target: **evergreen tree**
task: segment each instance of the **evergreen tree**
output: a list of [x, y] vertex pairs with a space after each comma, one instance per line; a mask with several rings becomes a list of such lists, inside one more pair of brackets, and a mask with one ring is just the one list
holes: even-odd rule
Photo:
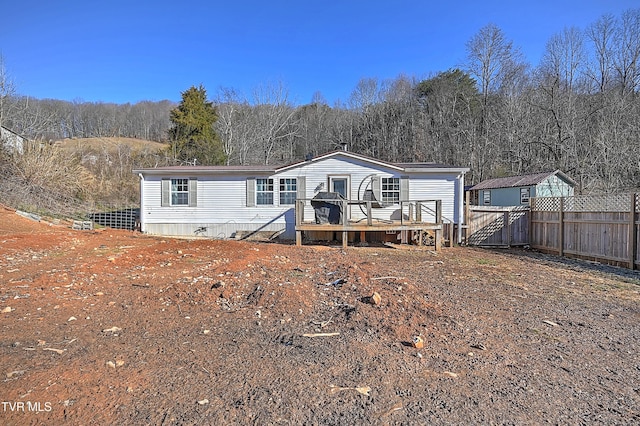
[[212, 103], [207, 101], [205, 88], [201, 85], [197, 88], [193, 86], [182, 93], [182, 99], [179, 105], [169, 113], [172, 126], [169, 130], [170, 146], [172, 154], [176, 160], [185, 163], [201, 165], [213, 165], [224, 164], [225, 156], [222, 143], [214, 129], [214, 125], [218, 118], [216, 110]]

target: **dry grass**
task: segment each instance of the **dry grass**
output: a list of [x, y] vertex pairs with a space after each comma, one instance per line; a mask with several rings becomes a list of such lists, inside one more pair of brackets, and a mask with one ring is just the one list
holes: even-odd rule
[[73, 151], [90, 148], [97, 150], [117, 151], [119, 146], [123, 145], [127, 145], [134, 151], [157, 151], [166, 148], [167, 144], [158, 142], [131, 138], [113, 137], [97, 137], [93, 138], [83, 138], [65, 139], [53, 142], [55, 146], [66, 150]]

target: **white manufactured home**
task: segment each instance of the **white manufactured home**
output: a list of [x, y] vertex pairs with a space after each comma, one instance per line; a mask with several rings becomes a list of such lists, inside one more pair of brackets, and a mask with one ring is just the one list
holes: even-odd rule
[[[235, 238], [252, 233], [269, 233], [281, 239], [298, 239], [302, 231], [306, 232], [319, 223], [313, 200], [326, 193], [339, 194], [340, 221], [326, 224], [344, 230], [343, 243], [348, 231], [364, 233], [356, 224], [385, 225], [381, 232], [385, 234], [420, 229], [414, 224], [443, 221], [459, 225], [463, 224], [464, 177], [469, 168], [450, 167], [429, 163], [390, 163], [346, 151], [336, 151], [285, 166], [179, 166], [137, 169], [133, 171], [139, 175], [141, 196], [140, 222], [142, 233], [173, 236], [199, 236], [213, 238]], [[332, 228], [317, 229], [324, 232]], [[347, 229], [349, 224], [355, 227]]]

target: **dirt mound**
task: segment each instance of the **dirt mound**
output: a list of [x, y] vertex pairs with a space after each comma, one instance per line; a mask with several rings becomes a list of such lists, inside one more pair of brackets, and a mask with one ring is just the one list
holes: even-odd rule
[[[3, 327], [0, 336], [2, 424], [540, 424], [630, 424], [640, 422], [640, 346], [640, 274], [581, 262], [569, 262], [534, 253], [453, 248], [438, 253], [422, 250], [396, 250], [380, 247], [350, 248], [155, 238], [120, 230], [74, 231], [66, 227], [34, 222], [6, 209], [0, 210], [0, 307]], [[369, 298], [375, 291], [382, 299], [376, 306]], [[413, 347], [414, 337], [421, 337], [424, 348]]]

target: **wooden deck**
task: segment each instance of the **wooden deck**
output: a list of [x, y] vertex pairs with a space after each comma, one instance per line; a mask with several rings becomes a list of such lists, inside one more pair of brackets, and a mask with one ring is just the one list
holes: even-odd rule
[[[419, 232], [418, 245], [422, 245], [423, 239], [423, 234], [429, 231], [433, 231], [435, 235], [435, 250], [440, 251], [442, 244], [442, 233], [443, 229], [441, 211], [441, 200], [405, 201], [400, 202], [399, 211], [408, 211], [407, 218], [403, 212], [400, 220], [382, 220], [373, 218], [371, 201], [357, 200], [342, 200], [342, 212], [349, 212], [349, 206], [362, 205], [366, 207], [366, 218], [355, 220], [343, 217], [342, 223], [333, 224], [327, 223], [319, 223], [304, 220], [304, 209], [311, 200], [307, 199], [297, 199], [296, 204], [296, 245], [302, 245], [302, 232], [309, 231], [342, 232], [342, 244], [345, 249], [348, 245], [348, 232], [360, 233], [362, 242], [367, 232], [406, 231], [414, 231]], [[434, 214], [436, 219], [435, 223], [422, 221], [422, 206], [431, 201], [435, 206]]]

